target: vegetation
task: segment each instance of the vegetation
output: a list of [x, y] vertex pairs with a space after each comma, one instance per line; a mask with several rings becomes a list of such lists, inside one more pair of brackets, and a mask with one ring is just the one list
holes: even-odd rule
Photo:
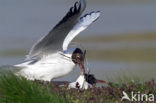
[[0, 103], [66, 103], [65, 97], [64, 99], [63, 97], [56, 95], [58, 94], [51, 93], [48, 87], [46, 86], [41, 85], [38, 83], [32, 81], [26, 80], [27, 79], [21, 77], [17, 77], [11, 73], [5, 73], [0, 76], [0, 91], [1, 95], [0, 99]]
[[[21, 77], [17, 77], [11, 73], [6, 73], [0, 76], [0, 102], [3, 103], [102, 103], [106, 102], [107, 103], [121, 103], [122, 91], [124, 91], [130, 95], [131, 91], [144, 93], [148, 94], [151, 93], [155, 95], [156, 95], [156, 83], [153, 78], [153, 80], [142, 83], [138, 81], [133, 81], [135, 80], [124, 82], [125, 83], [120, 82], [120, 83], [109, 82], [106, 84], [100, 87], [89, 88], [88, 90], [71, 89], [67, 89], [68, 85], [66, 83], [65, 85], [60, 87], [57, 83], [44, 83], [36, 81], [36, 82], [31, 81], [27, 80], [26, 79]], [[129, 101], [125, 101], [123, 102], [128, 102], [129, 103]]]
[[[142, 93], [148, 94], [152, 93], [156, 96], [156, 88], [156, 84], [155, 80], [145, 81], [150, 78], [155, 77], [155, 67], [151, 67], [144, 69], [145, 68], [137, 69], [130, 69], [134, 72], [127, 71], [129, 72], [124, 73], [120, 71], [119, 76], [121, 72], [121, 77], [115, 76], [114, 75], [110, 78], [108, 78], [107, 83], [100, 87], [90, 88], [87, 90], [71, 89], [67, 89], [68, 85], [64, 83], [64, 86], [59, 87], [59, 85], [53, 82], [47, 84], [40, 82], [29, 81], [22, 77], [17, 77], [11, 73], [6, 73], [0, 74], [0, 103], [106, 103], [121, 103], [122, 91], [124, 91], [130, 95], [131, 91], [138, 92], [138, 91]], [[109, 35], [104, 35], [85, 37], [78, 39], [78, 43], [80, 40], [82, 44], [89, 44], [90, 48], [87, 48], [87, 57], [96, 60], [118, 61], [135, 62], [142, 62], [139, 64], [143, 64], [147, 62], [151, 63], [155, 63], [156, 59], [156, 54], [155, 56], [156, 49], [154, 46], [156, 38], [155, 32], [151, 33], [138, 33], [134, 34], [130, 33], [131, 34]], [[26, 50], [22, 49], [17, 49], [15, 50], [8, 50], [0, 51], [0, 56], [7, 57], [14, 57], [26, 55]], [[103, 44], [109, 44], [108, 48]], [[134, 78], [136, 74], [140, 78]], [[97, 68], [96, 72], [100, 73]], [[142, 44], [144, 41], [146, 45]], [[95, 48], [92, 48], [95, 44]], [[127, 74], [124, 77], [123, 74]], [[138, 44], [138, 46], [134, 45]], [[126, 102], [130, 101], [123, 101]], [[156, 100], [155, 96], [155, 102]], [[115, 45], [118, 44], [120, 45]], [[105, 77], [100, 77], [103, 78]]]

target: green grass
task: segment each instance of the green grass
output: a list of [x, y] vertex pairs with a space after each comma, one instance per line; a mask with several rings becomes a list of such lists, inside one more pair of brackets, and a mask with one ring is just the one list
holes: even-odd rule
[[51, 93], [47, 87], [45, 86], [43, 86], [38, 83], [32, 81], [26, 80], [27, 79], [21, 77], [17, 77], [11, 73], [4, 73], [6, 74], [1, 74], [0, 79], [0, 92], [1, 96], [0, 99], [0, 103], [66, 103], [66, 100], [62, 97], [57, 94]]
[[[139, 90], [141, 93], [152, 94], [156, 95], [156, 83], [153, 78], [151, 81], [141, 82], [138, 80], [133, 80], [133, 81], [126, 76], [125, 76], [118, 78], [119, 82], [108, 82], [104, 85], [100, 87], [90, 88], [87, 90], [71, 89], [67, 89], [67, 84], [65, 84], [65, 86], [60, 87], [56, 84], [54, 83], [42, 84], [41, 82], [33, 81], [26, 80], [25, 78], [21, 77], [17, 77], [11, 73], [5, 73], [0, 76], [0, 103], [106, 103], [121, 103], [122, 91], [124, 91], [130, 95], [132, 90], [133, 91], [137, 93]], [[129, 101], [125, 101], [124, 103], [129, 103]]]

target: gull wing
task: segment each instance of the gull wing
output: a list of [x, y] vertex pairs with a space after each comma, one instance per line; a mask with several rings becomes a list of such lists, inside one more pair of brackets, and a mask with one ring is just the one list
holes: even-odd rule
[[95, 21], [99, 18], [100, 14], [100, 12], [98, 11], [96, 12], [92, 12], [83, 16], [84, 17], [81, 17], [79, 21], [73, 28], [69, 33], [65, 39], [63, 43], [63, 50], [66, 51], [68, 47], [68, 46], [74, 37], [78, 35], [80, 32], [84, 30]]
[[46, 55], [51, 54], [60, 50], [62, 50], [62, 47], [64, 40], [68, 34], [73, 28], [77, 23], [79, 20], [81, 15], [85, 9], [86, 7], [86, 1], [84, 0], [80, 0], [80, 1], [75, 3], [73, 7], [70, 8], [70, 9], [63, 19], [50, 31], [47, 35], [43, 37], [35, 44], [33, 46], [30, 51], [28, 57], [27, 55], [27, 59], [40, 58], [41, 58]]

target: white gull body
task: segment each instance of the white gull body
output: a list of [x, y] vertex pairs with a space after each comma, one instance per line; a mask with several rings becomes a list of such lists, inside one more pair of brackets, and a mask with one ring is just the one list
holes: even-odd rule
[[[33, 65], [29, 64], [31, 62], [26, 62], [15, 66], [23, 67], [24, 68], [15, 74], [20, 75], [21, 75], [25, 77], [30, 80], [36, 80], [34, 79], [38, 80], [51, 81], [53, 79], [61, 77], [66, 75], [73, 71], [76, 65], [75, 65], [71, 59], [67, 58], [64, 56], [60, 55], [60, 53], [56, 53], [54, 54], [49, 56], [41, 59], [41, 60], [34, 64]], [[70, 55], [69, 53], [67, 56]]]
[[[76, 81], [75, 82], [69, 83], [68, 88], [69, 89], [73, 88], [78, 89], [88, 89], [90, 85], [90, 87], [93, 86], [89, 84], [85, 79], [84, 75], [80, 75]], [[77, 88], [77, 84], [79, 87], [80, 88]]]

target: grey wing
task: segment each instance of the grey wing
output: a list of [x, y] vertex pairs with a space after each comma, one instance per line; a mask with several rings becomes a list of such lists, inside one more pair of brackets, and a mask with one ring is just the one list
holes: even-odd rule
[[33, 46], [30, 51], [28, 57], [27, 55], [27, 59], [38, 58], [42, 58], [42, 56], [50, 54], [56, 52], [60, 50], [62, 50], [62, 48], [63, 42], [65, 38], [72, 29], [76, 24], [79, 20], [81, 15], [85, 9], [86, 7], [86, 2], [85, 0], [81, 0], [78, 2], [76, 2], [74, 6], [70, 8], [70, 9], [63, 19], [45, 36], [42, 38], [34, 45]]

